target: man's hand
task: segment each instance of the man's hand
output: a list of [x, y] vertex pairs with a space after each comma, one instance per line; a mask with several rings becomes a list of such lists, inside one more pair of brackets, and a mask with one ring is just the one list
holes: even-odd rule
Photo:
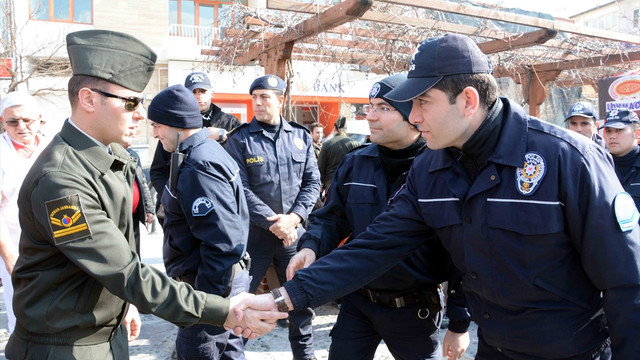
[[277, 214], [269, 217], [265, 220], [276, 222], [270, 226], [269, 230], [281, 240], [290, 240], [291, 234], [296, 228], [302, 220], [300, 216], [294, 213], [289, 214]]
[[299, 269], [305, 268], [312, 264], [316, 260], [316, 256], [315, 252], [307, 248], [303, 248], [295, 255], [291, 258], [287, 267], [286, 271], [287, 281], [291, 280]]
[[140, 316], [137, 309], [134, 305], [130, 304], [127, 314], [124, 318], [123, 322], [127, 330], [128, 337], [128, 341], [130, 342], [138, 338], [140, 334], [141, 325], [142, 325]]
[[282, 240], [284, 245], [287, 246], [293, 245], [292, 244], [296, 241], [298, 237], [297, 230], [295, 227], [290, 234]]
[[219, 140], [226, 141], [227, 137], [225, 133], [225, 136], [224, 134], [222, 139], [220, 139], [220, 130], [224, 130], [222, 128], [212, 127], [207, 127], [207, 130], [208, 128], [210, 134], [209, 137], [216, 141], [221, 141]]
[[288, 313], [279, 312], [275, 304], [273, 297], [270, 293], [257, 296], [246, 293], [241, 293], [231, 298], [230, 310], [224, 325], [225, 329], [233, 329], [235, 334], [251, 339], [264, 335], [275, 328], [276, 320], [288, 317]]
[[469, 332], [461, 333], [456, 333], [451, 331], [447, 331], [443, 340], [443, 356], [447, 357], [451, 360], [456, 360], [461, 358], [470, 344], [470, 339]]

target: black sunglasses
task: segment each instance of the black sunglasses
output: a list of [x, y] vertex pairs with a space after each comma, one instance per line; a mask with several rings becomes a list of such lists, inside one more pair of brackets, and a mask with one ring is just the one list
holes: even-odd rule
[[124, 108], [128, 111], [133, 111], [137, 109], [139, 105], [144, 103], [145, 99], [145, 95], [142, 98], [138, 97], [124, 97], [113, 94], [97, 89], [91, 88], [90, 90], [98, 93], [106, 97], [119, 99], [124, 101]]

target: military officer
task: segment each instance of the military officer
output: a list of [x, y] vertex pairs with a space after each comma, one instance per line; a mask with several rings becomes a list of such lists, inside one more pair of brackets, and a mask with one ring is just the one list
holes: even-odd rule
[[[440, 241], [463, 274], [463, 291], [473, 320], [477, 323], [479, 343], [476, 360], [573, 359], [635, 359], [640, 352], [640, 241], [639, 216], [632, 199], [618, 182], [609, 155], [591, 140], [569, 134], [566, 130], [529, 116], [520, 106], [506, 98], [500, 98], [489, 60], [471, 39], [463, 35], [448, 34], [423, 41], [414, 54], [407, 80], [388, 93], [387, 98], [396, 101], [414, 101], [409, 120], [418, 126], [429, 148], [413, 162], [405, 186], [391, 204], [389, 211], [382, 214], [354, 240], [298, 272], [293, 279], [271, 294], [252, 301], [276, 303], [283, 310], [322, 304], [338, 293], [353, 291], [386, 271], [425, 242]], [[318, 282], [330, 273], [357, 275], [336, 280], [329, 286]]]
[[[284, 81], [276, 75], [268, 75], [255, 79], [249, 90], [255, 115], [250, 123], [241, 125], [231, 133], [227, 142], [226, 149], [239, 165], [240, 173], [248, 204], [250, 216], [248, 251], [252, 257], [251, 276], [253, 277], [250, 289], [254, 293], [272, 261], [276, 268], [276, 272], [281, 283], [286, 280], [286, 268], [289, 261], [296, 251], [295, 241], [304, 230], [300, 223], [306, 220], [320, 193], [320, 177], [313, 149], [313, 141], [307, 129], [294, 122], [288, 122], [280, 115], [285, 87]], [[294, 359], [298, 360], [314, 358], [312, 339], [312, 310], [304, 308], [290, 314], [289, 329], [289, 337]]]
[[[201, 127], [201, 119], [196, 100], [187, 88], [181, 85], [173, 85], [155, 96], [148, 109], [148, 115], [154, 134], [168, 153], [173, 153], [171, 178], [161, 199], [165, 211], [163, 255], [167, 275], [188, 283], [198, 290], [222, 296], [234, 295], [249, 289], [249, 276], [246, 262], [241, 260], [245, 254], [249, 222], [247, 206], [236, 163], [216, 141], [210, 138], [208, 130]], [[178, 330], [176, 345], [178, 359], [244, 359], [244, 344], [242, 339], [221, 327], [203, 324], [199, 324]], [[232, 287], [240, 290], [232, 293]]]
[[67, 48], [73, 72], [68, 91], [72, 110], [71, 116], [34, 164], [25, 179], [18, 198], [22, 233], [19, 246], [19, 256], [12, 277], [15, 289], [14, 306], [17, 323], [6, 347], [7, 359], [128, 359], [128, 341], [137, 338], [141, 326], [136, 307], [181, 326], [188, 326], [200, 323], [231, 326], [252, 324], [254, 333], [260, 334], [269, 330], [274, 324], [256, 320], [273, 312], [246, 312], [242, 321], [229, 314], [230, 306], [234, 307], [243, 299], [242, 295], [229, 299], [194, 290], [190, 285], [172, 280], [158, 270], [141, 263], [135, 250], [131, 196], [135, 164], [121, 145], [134, 136], [136, 123], [145, 117], [142, 92], [153, 72], [156, 55], [148, 46], [128, 34], [102, 30], [87, 30], [67, 34]]
[[[365, 230], [375, 217], [388, 209], [388, 199], [399, 190], [413, 161], [427, 147], [418, 130], [408, 120], [412, 104], [386, 100], [385, 95], [407, 78], [405, 74], [396, 74], [376, 82], [369, 93], [370, 103], [366, 108], [372, 144], [363, 146], [347, 154], [336, 171], [324, 207], [311, 213], [307, 230], [299, 240], [299, 252], [290, 261], [287, 271], [288, 279], [297, 270], [334, 250], [344, 238], [352, 239]], [[332, 341], [329, 354], [332, 360], [347, 359], [372, 359], [382, 339], [396, 359], [440, 359], [443, 353], [438, 338], [442, 311], [440, 283], [449, 279], [447, 271], [451, 269], [449, 256], [441, 246], [423, 246], [403, 262], [363, 287], [341, 299], [341, 309], [331, 335]], [[464, 352], [469, 343], [469, 318], [463, 301], [455, 297], [449, 297], [448, 313], [451, 320], [445, 342], [444, 353], [456, 358]], [[331, 283], [335, 273], [318, 281]]]

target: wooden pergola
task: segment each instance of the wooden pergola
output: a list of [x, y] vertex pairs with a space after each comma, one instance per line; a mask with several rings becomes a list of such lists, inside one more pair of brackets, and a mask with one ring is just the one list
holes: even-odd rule
[[[244, 65], [256, 62], [265, 67], [266, 72], [286, 78], [286, 64], [293, 59], [358, 65], [370, 71], [381, 73], [392, 73], [406, 70], [412, 55], [419, 42], [429, 37], [451, 32], [471, 36], [494, 63], [494, 77], [509, 77], [522, 86], [524, 100], [528, 103], [530, 115], [540, 116], [540, 106], [546, 98], [548, 82], [554, 82], [566, 86], [581, 84], [597, 85], [595, 79], [628, 70], [640, 61], [640, 36], [577, 26], [569, 21], [523, 11], [511, 11], [486, 5], [436, 0], [366, 0], [345, 0], [333, 6], [324, 6], [287, 0], [267, 0], [267, 8], [276, 15], [266, 18], [254, 15], [245, 17], [244, 28], [227, 29], [223, 40], [215, 40], [212, 49], [203, 50], [203, 54], [223, 58], [232, 52], [231, 64]], [[290, 14], [297, 22], [287, 24], [277, 21]]]

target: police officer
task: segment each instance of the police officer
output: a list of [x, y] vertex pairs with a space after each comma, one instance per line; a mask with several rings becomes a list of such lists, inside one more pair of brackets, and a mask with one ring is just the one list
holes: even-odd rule
[[[148, 116], [153, 128], [154, 138], [158, 138], [167, 152], [174, 153], [172, 162], [173, 170], [162, 200], [165, 213], [163, 256], [167, 275], [188, 283], [198, 290], [227, 297], [248, 290], [250, 281], [246, 264], [242, 259], [246, 248], [249, 220], [247, 206], [236, 163], [217, 142], [209, 138], [209, 130], [201, 128], [201, 118], [196, 101], [188, 89], [181, 85], [173, 85], [155, 96], [149, 107]], [[244, 344], [242, 339], [221, 327], [202, 324], [179, 329], [176, 341], [177, 359], [244, 359]], [[232, 293], [232, 287], [240, 290]]]
[[[479, 344], [476, 359], [611, 359], [635, 359], [640, 352], [640, 234], [637, 211], [632, 199], [618, 182], [609, 156], [599, 145], [529, 116], [514, 102], [497, 96], [498, 90], [489, 60], [471, 39], [462, 35], [449, 34], [423, 41], [414, 54], [407, 80], [385, 95], [389, 100], [400, 101], [414, 100], [409, 120], [421, 130], [429, 148], [414, 161], [403, 189], [391, 204], [389, 211], [382, 214], [358, 237], [302, 270], [273, 295], [263, 296], [252, 301], [274, 303], [284, 310], [325, 303], [335, 294], [353, 291], [386, 271], [425, 242], [440, 241], [451, 255], [453, 262], [463, 273], [463, 288], [472, 318], [478, 325]], [[330, 287], [318, 283], [330, 273], [357, 275], [334, 281]], [[425, 236], [420, 241], [414, 233]]]
[[[385, 94], [407, 78], [405, 74], [396, 74], [375, 83], [370, 91], [369, 104], [366, 108], [372, 143], [347, 154], [336, 171], [327, 198], [325, 207], [311, 214], [307, 231], [300, 238], [298, 247], [302, 249], [290, 261], [287, 271], [288, 278], [292, 277], [294, 272], [337, 248], [342, 239], [347, 237], [351, 240], [364, 231], [377, 215], [388, 209], [387, 199], [399, 190], [415, 157], [426, 148], [425, 141], [418, 130], [407, 121], [412, 104], [392, 101], [385, 98]], [[329, 355], [332, 360], [347, 359], [372, 359], [382, 339], [396, 359], [440, 359], [442, 352], [438, 340], [439, 326], [442, 314], [440, 282], [448, 280], [446, 272], [450, 269], [449, 256], [441, 246], [431, 247], [424, 245], [403, 262], [363, 287], [341, 299], [341, 309], [331, 335], [332, 340]], [[448, 310], [451, 320], [448, 328], [456, 333], [447, 333], [446, 342], [453, 350], [444, 352], [457, 359], [464, 352], [469, 343], [468, 327], [469, 319], [465, 309], [451, 301]], [[324, 283], [331, 283], [336, 276], [353, 276], [349, 274], [333, 275], [319, 280]]]
[[604, 130], [604, 137], [606, 146], [613, 158], [616, 173], [624, 189], [633, 197], [636, 207], [640, 209], [640, 148], [637, 142], [637, 130], [640, 126], [640, 122], [636, 113], [625, 109], [615, 109], [608, 112], [606, 118], [605, 123], [599, 128]]
[[568, 124], [569, 129], [582, 135], [592, 140], [600, 146], [605, 147], [605, 143], [602, 136], [598, 132], [598, 125], [593, 106], [590, 102], [576, 102], [570, 109], [564, 121]]
[[73, 71], [69, 84], [69, 95], [72, 111], [71, 116], [34, 164], [24, 180], [18, 199], [22, 232], [19, 248], [19, 256], [12, 277], [15, 290], [14, 308], [17, 320], [16, 327], [6, 347], [7, 359], [128, 359], [128, 341], [138, 337], [141, 323], [135, 307], [181, 326], [188, 326], [200, 323], [230, 326], [253, 324], [256, 334], [267, 332], [273, 325], [265, 322], [252, 322], [260, 317], [267, 317], [269, 313], [246, 312], [242, 324], [228, 311], [235, 308], [243, 297], [237, 296], [229, 300], [192, 289], [190, 285], [172, 280], [158, 270], [140, 263], [134, 242], [131, 195], [135, 164], [121, 145], [134, 136], [136, 123], [145, 117], [142, 92], [153, 72], [156, 56], [148, 46], [127, 34], [102, 30], [88, 30], [67, 34], [67, 49]]
[[[300, 223], [306, 220], [319, 195], [320, 189], [320, 178], [313, 149], [313, 141], [306, 128], [294, 122], [288, 122], [280, 115], [285, 87], [284, 81], [276, 75], [266, 75], [255, 80], [250, 87], [254, 117], [250, 123], [242, 125], [232, 132], [227, 140], [226, 149], [239, 165], [242, 182], [244, 186], [251, 219], [249, 234], [248, 251], [252, 256], [251, 276], [253, 277], [250, 290], [255, 292], [269, 265], [273, 262], [276, 268], [276, 272], [281, 283], [286, 280], [286, 266], [296, 252], [295, 241], [304, 230]], [[289, 323], [289, 337], [294, 359], [314, 359], [312, 336], [312, 310], [305, 308], [290, 314]]]
[[[210, 137], [218, 142], [223, 143], [227, 138], [226, 134], [240, 125], [240, 121], [233, 115], [223, 112], [221, 108], [212, 103], [213, 91], [210, 80], [205, 72], [194, 72], [187, 75], [184, 82], [184, 86], [191, 91], [198, 103], [202, 121], [201, 126], [207, 128], [210, 133]], [[169, 164], [170, 154], [164, 150], [159, 142], [152, 161], [150, 169], [150, 176], [152, 184], [158, 195], [158, 199], [161, 199], [164, 187], [169, 177]], [[163, 215], [164, 211], [162, 210], [159, 215]]]

